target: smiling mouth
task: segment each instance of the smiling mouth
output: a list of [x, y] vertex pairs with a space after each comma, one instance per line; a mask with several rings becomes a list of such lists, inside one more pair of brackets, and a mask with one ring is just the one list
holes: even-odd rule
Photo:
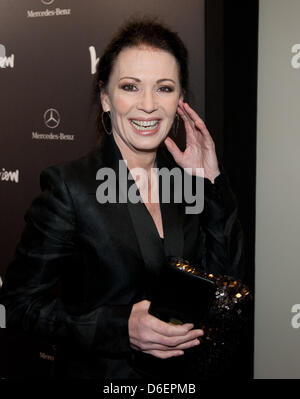
[[156, 129], [158, 126], [160, 121], [158, 120], [145, 121], [137, 120], [130, 120], [130, 123], [137, 129], [141, 131], [148, 131]]

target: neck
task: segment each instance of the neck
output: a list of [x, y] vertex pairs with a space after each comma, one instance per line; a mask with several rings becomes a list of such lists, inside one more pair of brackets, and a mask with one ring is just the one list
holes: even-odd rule
[[123, 159], [127, 161], [127, 166], [129, 170], [135, 168], [142, 168], [150, 174], [151, 168], [155, 168], [155, 162], [157, 149], [145, 151], [140, 151], [133, 148], [129, 148], [119, 136], [114, 134], [114, 138], [117, 145], [122, 155]]

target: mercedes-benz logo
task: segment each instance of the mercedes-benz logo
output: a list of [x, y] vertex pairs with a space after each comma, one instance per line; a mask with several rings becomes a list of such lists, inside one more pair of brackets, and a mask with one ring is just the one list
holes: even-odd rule
[[41, 2], [45, 5], [50, 5], [55, 1], [53, 0], [41, 0]]
[[48, 109], [44, 114], [44, 122], [47, 127], [53, 129], [57, 127], [59, 125], [60, 121], [60, 116], [57, 110], [52, 108], [50, 109]]

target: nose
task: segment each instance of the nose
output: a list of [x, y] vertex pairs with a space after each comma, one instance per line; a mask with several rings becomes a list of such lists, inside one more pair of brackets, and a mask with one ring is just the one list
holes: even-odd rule
[[147, 89], [143, 90], [140, 96], [139, 104], [138, 105], [138, 109], [142, 110], [148, 113], [151, 113], [157, 109], [157, 103], [156, 105], [155, 95], [151, 89]]

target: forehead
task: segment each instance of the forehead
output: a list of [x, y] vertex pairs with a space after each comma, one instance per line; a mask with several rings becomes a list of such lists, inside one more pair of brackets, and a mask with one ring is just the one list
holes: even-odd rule
[[158, 49], [133, 47], [135, 48], [127, 48], [121, 51], [118, 56], [115, 63], [112, 75], [119, 78], [123, 76], [129, 76], [141, 79], [147, 79], [147, 77], [162, 78], [166, 78], [179, 79], [179, 70], [176, 58], [168, 52]]

